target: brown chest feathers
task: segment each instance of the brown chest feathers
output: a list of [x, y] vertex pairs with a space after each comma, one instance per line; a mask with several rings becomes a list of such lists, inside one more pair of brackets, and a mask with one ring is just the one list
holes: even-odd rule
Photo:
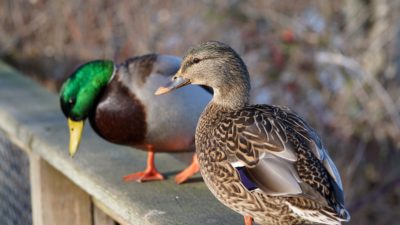
[[146, 124], [146, 118], [145, 109], [141, 102], [136, 98], [134, 94], [130, 92], [128, 88], [126, 87], [115, 78], [108, 86], [98, 101], [97, 108], [93, 111], [89, 117], [90, 122], [93, 128], [100, 136], [109, 141], [117, 144], [133, 146], [142, 144], [146, 137], [146, 133], [147, 129]]

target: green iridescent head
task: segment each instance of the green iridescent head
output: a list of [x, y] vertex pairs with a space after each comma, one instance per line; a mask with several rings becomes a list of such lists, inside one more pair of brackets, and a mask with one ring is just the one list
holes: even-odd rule
[[60, 101], [62, 110], [65, 116], [71, 120], [78, 121], [86, 119], [101, 91], [109, 82], [114, 72], [114, 62], [107, 60], [95, 60], [87, 63], [81, 66], [73, 72], [71, 76], [66, 80], [62, 87], [60, 94]]

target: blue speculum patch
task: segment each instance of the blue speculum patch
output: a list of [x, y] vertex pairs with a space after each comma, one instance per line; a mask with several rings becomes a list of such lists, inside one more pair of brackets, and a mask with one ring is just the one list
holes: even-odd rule
[[251, 191], [258, 188], [254, 182], [252, 181], [248, 175], [245, 167], [236, 167], [237, 171], [238, 171], [240, 176], [241, 182], [246, 188], [247, 190]]

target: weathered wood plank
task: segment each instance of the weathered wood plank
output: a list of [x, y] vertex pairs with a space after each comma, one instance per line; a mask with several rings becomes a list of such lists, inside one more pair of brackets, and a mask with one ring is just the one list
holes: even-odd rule
[[130, 223], [124, 219], [117, 213], [113, 211], [107, 206], [100, 201], [94, 198], [92, 198], [92, 200], [94, 207], [98, 209], [102, 212], [107, 215], [120, 225], [130, 225]]
[[45, 161], [35, 154], [33, 152], [30, 157], [30, 168], [33, 211], [33, 225], [69, 225], [73, 224], [86, 225], [92, 225], [91, 201], [90, 196], [63, 175], [63, 174], [56, 170]]
[[43, 213], [41, 198], [42, 200], [42, 192], [40, 182], [41, 184], [40, 173], [40, 157], [36, 155], [32, 154], [31, 153], [30, 160], [30, 172], [31, 192], [32, 216], [33, 224], [36, 225], [40, 225], [45, 223], [43, 221], [44, 219], [42, 215]]
[[95, 205], [93, 205], [93, 225], [116, 225], [116, 222], [109, 216], [105, 213], [99, 208]]

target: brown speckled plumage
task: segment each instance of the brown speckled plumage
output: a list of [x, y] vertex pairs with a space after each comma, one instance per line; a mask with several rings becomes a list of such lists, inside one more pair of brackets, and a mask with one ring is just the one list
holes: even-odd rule
[[180, 69], [175, 76], [188, 80], [192, 83], [210, 86], [214, 91], [214, 97], [203, 112], [198, 123], [196, 133], [196, 151], [198, 155], [202, 174], [205, 182], [211, 191], [222, 203], [245, 216], [251, 216], [257, 223], [278, 225], [283, 224], [308, 224], [315, 223], [338, 224], [342, 221], [348, 221], [350, 217], [344, 206], [342, 186], [338, 172], [316, 132], [302, 119], [288, 108], [268, 105], [248, 105], [248, 99], [250, 84], [247, 70], [242, 60], [230, 47], [218, 42], [207, 42], [191, 49], [184, 58], [182, 64], [185, 70]]
[[[320, 142], [312, 129], [305, 124], [298, 116], [287, 109], [276, 106], [262, 105], [255, 105], [232, 111], [216, 105], [210, 104], [203, 113], [199, 122], [196, 134], [197, 151], [202, 170], [202, 174], [210, 189], [222, 203], [243, 214], [251, 215], [258, 222], [262, 224], [305, 224], [308, 220], [301, 219], [289, 209], [288, 204], [307, 209], [322, 212], [334, 219], [336, 213], [331, 207], [342, 207], [342, 192], [334, 192], [333, 180], [321, 163], [310, 150], [313, 145]], [[295, 167], [301, 180], [312, 187], [312, 194], [317, 201], [320, 196], [326, 198], [328, 202], [318, 202], [304, 196], [290, 197], [285, 196], [273, 197], [263, 194], [262, 184], [257, 184], [262, 191], [249, 191], [241, 184], [239, 174], [231, 163], [239, 160], [244, 163], [249, 173], [259, 162], [262, 152], [280, 152], [285, 148], [292, 148], [296, 153], [297, 159]], [[257, 183], [256, 179], [252, 180]]]

